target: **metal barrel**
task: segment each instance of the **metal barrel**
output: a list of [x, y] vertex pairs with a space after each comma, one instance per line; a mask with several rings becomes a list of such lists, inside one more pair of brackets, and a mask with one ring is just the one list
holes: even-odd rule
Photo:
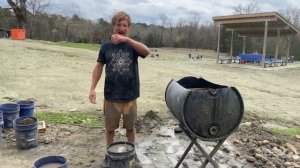
[[186, 77], [178, 81], [171, 80], [168, 85], [165, 92], [165, 97], [166, 103], [171, 113], [175, 120], [185, 127], [190, 132], [197, 137], [203, 140], [210, 141], [215, 141], [227, 138], [231, 134], [237, 129], [243, 117], [244, 109], [243, 101], [241, 95], [235, 87], [229, 87], [212, 83], [202, 78]]

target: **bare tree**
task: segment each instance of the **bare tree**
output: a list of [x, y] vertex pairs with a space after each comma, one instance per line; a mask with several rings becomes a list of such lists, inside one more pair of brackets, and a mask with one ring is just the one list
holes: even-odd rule
[[289, 7], [284, 10], [279, 11], [280, 14], [284, 16], [287, 20], [297, 27], [300, 28], [300, 8], [294, 7], [295, 8], [291, 7]]
[[196, 47], [198, 42], [197, 41], [197, 32], [200, 20], [200, 14], [196, 12], [195, 12], [193, 16], [189, 18], [189, 22], [188, 37], [187, 42], [188, 40], [188, 46], [192, 48], [192, 47]]
[[173, 37], [174, 25], [174, 21], [171, 19], [169, 19], [168, 26], [169, 24], [170, 31], [170, 35], [171, 47], [175, 46], [174, 45]]
[[182, 18], [180, 18], [177, 23], [176, 29], [177, 27], [178, 31], [178, 34], [180, 37], [183, 32], [184, 27], [185, 23], [185, 20]]
[[24, 28], [26, 27], [27, 17], [26, 0], [14, 0], [16, 1], [11, 0], [7, 0], [8, 4], [10, 5], [14, 12], [16, 16], [17, 20], [17, 21], [19, 28]]
[[252, 2], [243, 6], [242, 4], [237, 5], [239, 6], [233, 7], [234, 13], [235, 14], [245, 14], [256, 13], [260, 11], [260, 8], [257, 2]]
[[30, 19], [29, 17], [30, 22], [29, 29], [30, 30], [29, 34], [29, 38], [33, 38], [32, 37], [34, 26], [34, 22], [36, 18], [36, 15], [39, 13], [44, 13], [47, 7], [49, 7], [51, 3], [50, 0], [27, 0], [27, 8], [30, 13]]
[[[284, 10], [279, 11], [280, 14], [284, 16], [284, 18], [285, 18], [291, 23], [298, 28], [300, 28], [300, 8], [294, 7], [289, 7]], [[290, 43], [293, 47], [293, 45], [297, 45], [299, 46], [299, 40], [300, 42], [299, 38], [300, 39], [299, 37], [290, 37]], [[284, 45], [282, 46], [287, 47], [288, 42], [288, 38], [285, 38], [284, 41]], [[297, 43], [298, 41], [298, 44]]]
[[65, 19], [65, 30], [64, 28], [65, 36], [65, 40], [68, 41], [69, 39], [68, 40], [70, 26], [71, 22], [71, 18], [75, 15], [79, 16], [80, 14], [80, 8], [77, 4], [73, 3], [69, 4], [66, 4], [63, 10], [64, 15]]
[[163, 35], [166, 23], [168, 19], [168, 18], [165, 14], [161, 14], [159, 15], [161, 22], [161, 26], [160, 41], [160, 45], [162, 48], [163, 42]]

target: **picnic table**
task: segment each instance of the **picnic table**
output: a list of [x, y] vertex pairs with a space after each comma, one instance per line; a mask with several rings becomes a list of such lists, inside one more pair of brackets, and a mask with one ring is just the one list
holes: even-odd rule
[[281, 66], [287, 65], [286, 61], [283, 59], [279, 59], [275, 62], [276, 61], [272, 59], [270, 60], [266, 60], [264, 64], [264, 67], [269, 67], [276, 66], [280, 65]]
[[220, 64], [227, 63], [231, 63], [232, 62], [231, 58], [220, 58], [219, 61], [220, 59]]

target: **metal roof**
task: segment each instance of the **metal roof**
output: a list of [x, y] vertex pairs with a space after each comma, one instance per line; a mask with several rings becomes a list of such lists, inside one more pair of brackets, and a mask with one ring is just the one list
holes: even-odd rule
[[268, 21], [268, 36], [277, 36], [277, 31], [280, 30], [280, 36], [291, 35], [295, 35], [300, 34], [300, 30], [292, 24], [279, 14], [276, 12], [264, 12], [266, 13], [261, 13], [243, 14], [239, 15], [219, 16], [213, 17], [213, 19], [216, 24], [220, 24], [229, 30], [234, 30], [232, 31], [236, 32], [242, 36], [263, 36], [264, 34], [266, 21]]
[[11, 30], [0, 28], [0, 31], [11, 31]]

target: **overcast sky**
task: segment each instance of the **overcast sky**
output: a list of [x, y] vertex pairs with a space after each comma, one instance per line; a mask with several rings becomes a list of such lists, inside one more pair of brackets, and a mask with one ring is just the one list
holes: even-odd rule
[[[237, 6], [240, 4], [244, 5], [248, 4], [252, 2], [259, 2], [260, 11], [263, 12], [278, 11], [290, 7], [294, 7], [300, 8], [300, 0], [253, 0], [183, 0], [50, 0], [56, 4], [51, 10], [61, 14], [64, 4], [69, 4], [73, 3], [77, 4], [80, 8], [81, 13], [81, 17], [87, 18], [92, 20], [96, 20], [102, 18], [108, 20], [114, 11], [122, 10], [130, 14], [134, 23], [139, 22], [150, 24], [160, 24], [160, 20], [159, 15], [162, 14], [166, 15], [168, 18], [172, 18], [176, 22], [179, 18], [187, 19], [193, 16], [196, 12], [200, 17], [201, 23], [211, 22], [213, 16], [232, 15], [233, 13], [233, 7]], [[0, 0], [0, 6], [8, 7], [6, 0]]]

